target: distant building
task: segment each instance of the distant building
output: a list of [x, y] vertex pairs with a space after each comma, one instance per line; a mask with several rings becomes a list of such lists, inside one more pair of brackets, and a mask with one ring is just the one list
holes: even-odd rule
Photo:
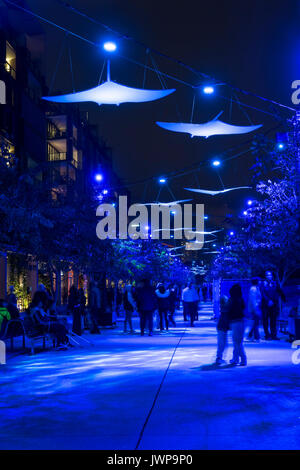
[[[96, 126], [90, 124], [87, 117], [81, 113], [76, 105], [56, 105], [42, 101], [41, 97], [48, 94], [44, 77], [40, 74], [40, 60], [44, 50], [44, 36], [39, 24], [34, 20], [30, 19], [24, 23], [19, 11], [9, 8], [0, 0], [0, 77], [5, 89], [5, 104], [0, 104], [0, 155], [6, 159], [8, 165], [16, 165], [20, 174], [30, 169], [36, 183], [50, 182], [50, 196], [53, 202], [62, 203], [68, 195], [73, 196], [72, 189], [74, 181], [84, 192], [90, 185], [95, 183], [95, 174], [100, 173], [105, 174], [105, 184], [108, 189], [104, 198], [110, 202], [116, 201], [119, 194], [129, 194], [113, 170], [111, 150], [97, 134]], [[12, 266], [9, 258], [16, 255], [0, 247], [4, 252], [0, 254], [0, 299], [5, 296], [8, 283], [12, 283]], [[23, 285], [23, 291], [35, 291], [38, 281], [38, 264], [32, 260], [30, 268], [26, 275], [26, 280], [18, 278], [18, 282]], [[62, 273], [62, 290], [68, 291], [70, 286], [75, 280], [73, 273]]]

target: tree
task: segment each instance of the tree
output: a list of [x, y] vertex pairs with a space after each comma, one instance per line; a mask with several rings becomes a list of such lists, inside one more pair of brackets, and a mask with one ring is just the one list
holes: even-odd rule
[[243, 275], [257, 274], [267, 269], [272, 269], [276, 274], [281, 285], [300, 267], [299, 250], [300, 246], [299, 227], [299, 203], [297, 195], [297, 171], [298, 147], [293, 138], [293, 132], [290, 132], [288, 142], [279, 150], [274, 150], [274, 143], [266, 139], [260, 139], [255, 142], [252, 149], [256, 159], [253, 169], [254, 180], [256, 184], [257, 198], [247, 210], [245, 215], [238, 222], [236, 236], [227, 238], [224, 248], [214, 263], [213, 270], [221, 275], [232, 275], [235, 271]]

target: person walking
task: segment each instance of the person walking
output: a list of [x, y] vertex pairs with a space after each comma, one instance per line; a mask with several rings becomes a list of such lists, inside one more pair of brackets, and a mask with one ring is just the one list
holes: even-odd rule
[[252, 286], [250, 288], [248, 302], [248, 312], [250, 315], [253, 322], [252, 327], [248, 333], [247, 338], [250, 342], [254, 337], [254, 340], [259, 342], [260, 338], [259, 329], [259, 324], [261, 313], [261, 302], [262, 298], [260, 290], [258, 285], [259, 279], [254, 277], [251, 282], [252, 282]]
[[188, 307], [187, 303], [184, 299], [184, 291], [187, 289], [188, 285], [186, 285], [182, 290], [181, 294], [181, 298], [183, 307], [183, 317], [185, 322], [189, 321], [188, 320]]
[[239, 283], [233, 285], [229, 291], [230, 295], [228, 303], [228, 318], [231, 330], [232, 330], [233, 352], [233, 359], [229, 362], [233, 365], [247, 366], [247, 358], [244, 349], [243, 345], [244, 331], [244, 317], [245, 303], [242, 296], [242, 291]]
[[177, 295], [176, 286], [173, 284], [172, 283], [169, 287], [169, 293], [170, 291], [169, 300], [169, 312], [168, 319], [170, 325], [170, 323], [175, 327], [176, 327], [176, 323], [174, 319], [175, 309], [176, 311]]
[[145, 336], [144, 335], [145, 328], [148, 324], [149, 336], [153, 336], [153, 313], [157, 307], [157, 297], [155, 293], [154, 289], [151, 285], [149, 279], [145, 279], [142, 283], [142, 286], [138, 289], [137, 294], [137, 299], [138, 309], [140, 316], [140, 322], [141, 336]]
[[157, 299], [158, 310], [160, 323], [160, 331], [164, 331], [164, 325], [167, 331], [168, 331], [169, 324], [168, 317], [168, 313], [170, 306], [169, 302], [170, 292], [167, 288], [166, 290], [164, 283], [160, 283], [157, 288], [155, 292]]
[[83, 326], [83, 329], [87, 328], [86, 309], [85, 310], [86, 302], [86, 297], [84, 291], [85, 290], [81, 287], [78, 291], [79, 302], [80, 310], [81, 321]]
[[261, 287], [262, 301], [262, 310], [263, 326], [266, 340], [280, 340], [277, 336], [277, 319], [279, 312], [279, 296], [285, 300], [284, 295], [277, 282], [273, 281], [273, 275], [271, 271], [266, 271], [265, 276], [266, 278]]
[[227, 345], [227, 337], [229, 328], [228, 307], [228, 297], [224, 295], [220, 300], [220, 316], [217, 325], [217, 346], [216, 365], [220, 365], [225, 362], [223, 359], [223, 354], [225, 349]]
[[196, 288], [192, 282], [190, 282], [187, 287], [183, 290], [182, 297], [183, 302], [187, 303], [186, 304], [187, 315], [191, 316], [190, 317], [190, 326], [194, 328], [194, 322], [197, 315], [199, 296], [197, 291]]
[[125, 291], [123, 297], [123, 304], [125, 312], [124, 329], [124, 333], [127, 333], [127, 325], [128, 325], [130, 329], [130, 333], [135, 333], [132, 323], [132, 313], [137, 309], [135, 301], [133, 295], [132, 291], [132, 287], [129, 283], [127, 286], [126, 284]]
[[79, 294], [78, 289], [74, 286], [76, 285], [72, 285], [69, 292], [68, 303], [68, 310], [72, 313], [73, 321], [72, 330], [76, 335], [81, 336], [82, 332], [81, 327], [81, 314], [80, 307]]

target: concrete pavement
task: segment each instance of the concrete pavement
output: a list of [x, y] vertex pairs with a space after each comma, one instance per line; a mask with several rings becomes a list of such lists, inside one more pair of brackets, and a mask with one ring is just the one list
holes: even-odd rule
[[[300, 366], [291, 362], [291, 345], [283, 340], [275, 342], [247, 343], [248, 367], [214, 367], [216, 344], [215, 323], [210, 320], [210, 311], [206, 304], [194, 329], [177, 318], [177, 326], [168, 333], [156, 333], [153, 337], [122, 334], [120, 328], [105, 331], [100, 335], [88, 335], [95, 346], [65, 351], [40, 351], [34, 356], [23, 354], [8, 358], [7, 366], [0, 366], [1, 401], [0, 449], [133, 449], [170, 450], [193, 449], [300, 449]], [[226, 359], [231, 358], [231, 344]]]

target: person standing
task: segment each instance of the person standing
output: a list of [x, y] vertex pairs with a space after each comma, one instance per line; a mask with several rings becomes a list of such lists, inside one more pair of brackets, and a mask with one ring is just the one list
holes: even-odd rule
[[278, 340], [277, 333], [277, 319], [279, 312], [279, 299], [280, 295], [284, 300], [284, 295], [279, 286], [278, 283], [273, 280], [273, 275], [271, 271], [266, 271], [265, 275], [266, 279], [263, 283], [261, 288], [262, 300], [262, 308], [263, 326], [266, 340]]
[[155, 292], [157, 299], [158, 308], [160, 324], [160, 331], [164, 331], [164, 325], [165, 325], [167, 332], [168, 330], [169, 324], [168, 317], [168, 313], [170, 306], [169, 302], [170, 292], [167, 288], [166, 290], [164, 283], [160, 283], [158, 287]]
[[93, 334], [100, 334], [100, 331], [98, 327], [98, 320], [100, 311], [101, 301], [100, 291], [99, 289], [96, 281], [90, 283], [89, 301], [89, 305], [91, 321], [92, 325], [91, 332]]
[[134, 333], [135, 332], [133, 328], [132, 321], [132, 314], [136, 309], [136, 305], [132, 292], [132, 287], [129, 283], [128, 285], [126, 285], [124, 294], [123, 299], [123, 304], [125, 312], [124, 329], [124, 333], [128, 332], [127, 331], [127, 325], [128, 325], [130, 329], [130, 333]]
[[223, 354], [225, 349], [227, 345], [227, 336], [229, 328], [228, 307], [228, 297], [224, 295], [220, 300], [220, 316], [217, 325], [217, 348], [216, 365], [220, 365], [225, 362], [223, 359]]
[[191, 281], [183, 291], [182, 296], [183, 303], [184, 301], [186, 304], [187, 313], [190, 317], [191, 327], [195, 326], [194, 325], [194, 322], [197, 315], [199, 296], [195, 287], [193, 283]]
[[256, 278], [252, 278], [252, 285], [249, 292], [248, 305], [248, 312], [251, 316], [252, 322], [253, 320], [253, 325], [248, 334], [247, 337], [248, 340], [252, 340], [253, 337], [256, 342], [260, 340], [259, 328], [259, 324], [261, 313], [261, 302], [262, 298], [260, 290], [258, 284], [260, 279]]
[[229, 362], [233, 365], [247, 366], [247, 358], [243, 347], [244, 329], [244, 317], [245, 303], [242, 296], [242, 292], [240, 284], [237, 283], [232, 286], [229, 292], [230, 296], [228, 303], [228, 318], [230, 326], [232, 331], [233, 351], [233, 359]]
[[153, 336], [153, 313], [157, 307], [157, 297], [155, 294], [154, 288], [151, 285], [149, 279], [145, 279], [142, 284], [142, 286], [138, 289], [137, 294], [137, 300], [138, 308], [140, 316], [140, 322], [141, 336], [144, 336], [145, 327], [148, 325], [149, 332], [149, 336]]
[[78, 289], [73, 285], [72, 285], [69, 292], [68, 303], [68, 308], [70, 312], [71, 312], [73, 317], [73, 321], [72, 330], [75, 334], [80, 336], [82, 334], [81, 327], [81, 315], [79, 297]]

